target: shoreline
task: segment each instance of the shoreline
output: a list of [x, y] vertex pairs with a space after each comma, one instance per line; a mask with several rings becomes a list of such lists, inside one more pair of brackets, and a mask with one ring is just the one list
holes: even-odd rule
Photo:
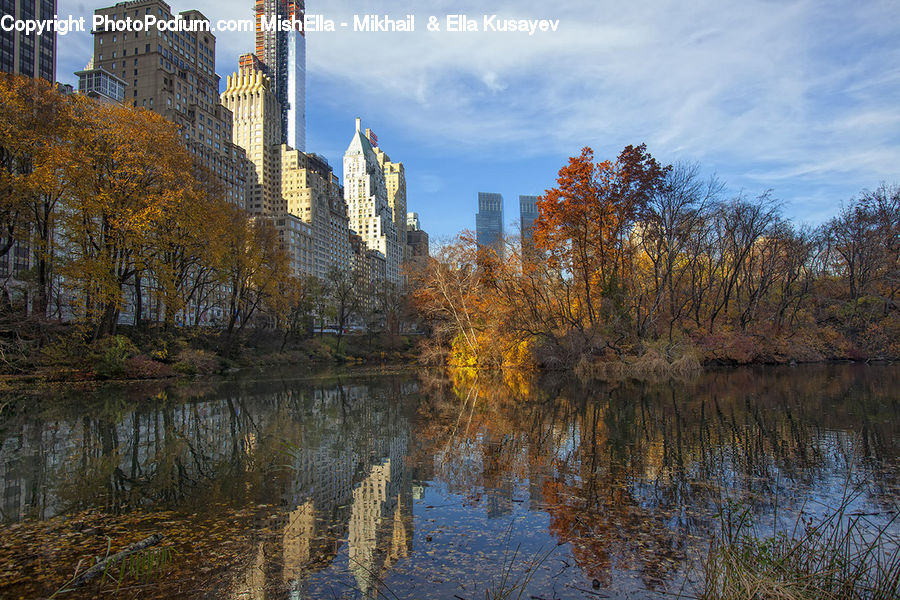
[[[175, 372], [165, 377], [100, 378], [94, 377], [48, 379], [39, 374], [0, 374], [0, 394], [27, 390], [32, 386], [48, 389], [71, 387], [81, 390], [89, 390], [102, 385], [133, 384], [183, 383], [197, 381], [221, 382], [234, 378], [251, 380], [254, 373], [280, 372], [291, 367], [309, 367], [314, 372], [287, 377], [291, 380], [306, 381], [341, 376], [390, 375], [412, 370], [471, 371], [488, 374], [497, 374], [505, 372], [529, 373], [538, 376], [549, 374], [568, 374], [578, 377], [577, 368], [544, 369], [520, 365], [469, 367], [420, 364], [415, 357], [389, 361], [335, 361], [321, 360], [291, 363], [273, 363], [269, 365], [249, 365], [229, 368], [218, 372], [192, 374]], [[892, 358], [873, 357], [864, 359], [832, 358], [809, 361], [771, 361], [731, 362], [714, 359], [700, 364], [700, 371], [708, 370], [819, 365], [858, 365], [891, 366], [900, 361]], [[606, 380], [636, 379], [640, 380], [661, 378], [631, 373], [620, 377], [611, 377]], [[604, 364], [616, 367], [627, 367], [629, 363], [622, 361], [610, 361]], [[685, 377], [663, 374], [662, 379], [682, 379]], [[604, 377], [588, 377], [587, 379], [602, 381]]]

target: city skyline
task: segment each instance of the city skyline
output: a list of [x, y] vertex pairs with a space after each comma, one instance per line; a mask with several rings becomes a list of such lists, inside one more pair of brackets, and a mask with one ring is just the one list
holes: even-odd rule
[[[560, 32], [530, 36], [491, 34], [426, 34], [424, 13], [418, 14], [415, 34], [310, 33], [307, 40], [307, 148], [338, 164], [345, 148], [346, 123], [359, 115], [403, 157], [408, 174], [408, 198], [435, 241], [448, 238], [463, 229], [473, 230], [478, 191], [492, 188], [511, 197], [521, 193], [539, 194], [554, 185], [558, 169], [588, 144], [601, 159], [613, 159], [625, 145], [647, 142], [649, 151], [663, 163], [699, 161], [704, 174], [716, 174], [728, 184], [728, 194], [754, 197], [768, 189], [785, 204], [785, 215], [815, 225], [835, 215], [840, 206], [863, 189], [895, 181], [900, 152], [900, 118], [890, 103], [900, 89], [895, 67], [900, 50], [889, 43], [891, 6], [887, 1], [823, 11], [813, 2], [778, 4], [751, 2], [729, 10], [704, 1], [648, 12], [615, 3], [567, 3], [549, 10], [537, 3], [491, 8], [464, 2], [453, 12], [479, 14], [488, 10], [530, 17], [560, 18]], [[71, 83], [89, 55], [90, 34], [60, 35], [57, 80]], [[231, 72], [240, 54], [253, 46], [253, 33], [217, 33], [220, 71]], [[202, 2], [190, 4], [211, 18], [246, 18], [254, 9], [248, 2]], [[305, 10], [338, 19], [362, 9], [347, 2], [307, 6]], [[89, 15], [95, 6], [61, 0], [57, 13]], [[378, 10], [405, 15], [411, 7], [390, 1]], [[509, 210], [505, 227], [510, 230], [519, 216]]]

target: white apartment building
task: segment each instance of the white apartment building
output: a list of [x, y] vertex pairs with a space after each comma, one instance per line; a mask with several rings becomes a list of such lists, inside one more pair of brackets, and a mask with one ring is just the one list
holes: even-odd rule
[[401, 284], [401, 264], [403, 252], [399, 242], [398, 231], [393, 219], [393, 211], [388, 199], [388, 192], [383, 168], [371, 143], [361, 130], [361, 121], [357, 117], [355, 133], [345, 153], [343, 163], [344, 185], [344, 195], [348, 212], [350, 228], [360, 236], [368, 249], [381, 253], [385, 259], [385, 279], [391, 283]]

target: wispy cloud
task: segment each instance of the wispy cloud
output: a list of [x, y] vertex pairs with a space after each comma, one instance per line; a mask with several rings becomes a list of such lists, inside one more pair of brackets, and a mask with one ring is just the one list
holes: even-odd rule
[[[415, 34], [312, 33], [308, 34], [308, 71], [323, 87], [309, 90], [310, 99], [325, 98], [336, 110], [378, 115], [424, 152], [449, 144], [468, 155], [508, 159], [571, 155], [584, 145], [593, 145], [601, 155], [610, 155], [625, 144], [647, 141], [652, 152], [668, 161], [699, 160], [737, 185], [768, 185], [790, 181], [795, 185], [819, 186], [819, 192], [797, 193], [811, 202], [825, 189], [849, 183], [859, 187], [898, 178], [900, 161], [900, 46], [897, 42], [897, 3], [893, 0], [846, 3], [829, 0], [745, 1], [730, 4], [714, 0], [640, 2], [508, 1], [487, 4], [468, 0], [451, 2], [308, 0], [307, 11], [352, 22], [352, 14], [369, 12], [400, 17], [414, 11], [418, 20]], [[545, 18], [561, 20], [558, 33], [520, 34], [427, 32], [427, 16], [463, 13], [478, 19], [486, 12], [506, 18]], [[196, 7], [212, 18], [251, 18], [250, 0], [200, 0], [173, 7], [178, 10]], [[217, 63], [221, 74], [229, 73], [239, 54], [252, 48], [252, 34], [219, 34]], [[70, 57], [65, 50], [59, 71], [81, 67], [88, 56]], [[60, 0], [60, 13], [77, 12], [80, 2]]]

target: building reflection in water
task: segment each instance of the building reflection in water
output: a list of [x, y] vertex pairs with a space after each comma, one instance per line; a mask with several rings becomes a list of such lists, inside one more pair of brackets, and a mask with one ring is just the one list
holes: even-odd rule
[[289, 598], [309, 598], [308, 580], [311, 575], [330, 566], [342, 551], [346, 551], [348, 569], [355, 580], [357, 589], [366, 597], [377, 597], [380, 583], [397, 561], [409, 556], [412, 546], [412, 480], [405, 462], [409, 435], [409, 422], [398, 412], [368, 405], [368, 390], [360, 388], [343, 388], [339, 390], [319, 390], [305, 422], [299, 444], [289, 449], [291, 475], [283, 493], [283, 507], [268, 526], [275, 532], [260, 538], [254, 558], [235, 579], [230, 592], [232, 597], [252, 599], [281, 598], [286, 590]]
[[[564, 543], [581, 574], [613, 586], [619, 572], [635, 573], [646, 589], [672, 579], [679, 566], [713, 525], [712, 515], [724, 494], [738, 497], [760, 518], [772, 515], [772, 496], [779, 495], [779, 513], [805, 501], [830, 501], [851, 462], [859, 459], [859, 479], [866, 483], [864, 501], [876, 510], [896, 509], [900, 371], [847, 368], [788, 370], [709, 372], [690, 384], [597, 384], [545, 381], [528, 397], [479, 381], [480, 397], [448, 382], [423, 390], [415, 379], [390, 377], [308, 384], [289, 380], [230, 382], [208, 387], [175, 386], [143, 396], [135, 392], [88, 394], [0, 421], [0, 480], [4, 523], [83, 509], [215, 511], [217, 506], [260, 507], [260, 516], [233, 525], [249, 540], [239, 569], [231, 574], [220, 596], [254, 599], [315, 597], [334, 582], [338, 591], [376, 598], [392, 574], [421, 578], [422, 553], [413, 553], [413, 501], [445, 493], [448, 511], [487, 530], [530, 511], [544, 519], [539, 535], [545, 544]], [[486, 566], [466, 555], [468, 575]]]

